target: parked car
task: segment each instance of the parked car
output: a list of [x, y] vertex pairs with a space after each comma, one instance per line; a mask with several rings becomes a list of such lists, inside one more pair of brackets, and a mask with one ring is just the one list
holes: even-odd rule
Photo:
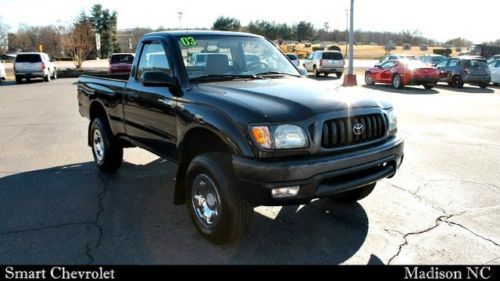
[[50, 82], [51, 79], [57, 79], [57, 70], [55, 66], [51, 61], [49, 57], [46, 53], [36, 52], [28, 52], [24, 53], [17, 53], [13, 66], [15, 77], [16, 83], [22, 83], [23, 79], [29, 80], [32, 78], [43, 78], [45, 82]]
[[[138, 45], [133, 70], [123, 81], [101, 77], [81, 76], [78, 81], [77, 94], [80, 114], [89, 119], [88, 142], [97, 165], [102, 172], [114, 172], [121, 166], [124, 147], [138, 146], [179, 164], [175, 177], [174, 204], [186, 204], [194, 224], [201, 235], [216, 243], [227, 243], [241, 237], [252, 223], [255, 206], [271, 206], [309, 204], [313, 198], [327, 198], [344, 202], [354, 202], [367, 196], [375, 187], [377, 181], [394, 175], [402, 163], [404, 142], [397, 132], [397, 119], [391, 104], [367, 95], [339, 95], [337, 90], [316, 81], [301, 77], [297, 69], [275, 45], [261, 36], [244, 33], [209, 31], [170, 31], [145, 35]], [[191, 54], [203, 51], [199, 46], [219, 51], [208, 56], [203, 67], [187, 60]], [[259, 56], [261, 63], [248, 65], [245, 58], [247, 52]], [[161, 54], [164, 60], [151, 60], [150, 54]]]
[[388, 61], [406, 60], [415, 59], [415, 56], [411, 55], [401, 54], [392, 54], [384, 57], [379, 60], [379, 64], [378, 62], [375, 66], [381, 65], [382, 64]]
[[495, 85], [499, 85], [500, 83], [500, 59], [496, 60], [494, 60], [488, 63], [489, 69], [490, 70], [491, 82]]
[[287, 56], [294, 65], [298, 67], [300, 64], [299, 59], [297, 55], [293, 53], [286, 53], [285, 55]]
[[5, 67], [5, 63], [2, 59], [2, 61], [0, 61], [0, 83], [4, 80], [6, 80], [6, 72]]
[[304, 62], [304, 66], [306, 70], [313, 73], [315, 77], [319, 77], [322, 72], [326, 77], [331, 73], [335, 73], [340, 79], [344, 70], [345, 65], [345, 61], [343, 56], [341, 52], [335, 51], [314, 51]]
[[439, 70], [434, 67], [430, 67], [418, 60], [390, 60], [392, 61], [387, 61], [376, 67], [369, 68], [365, 73], [365, 81], [367, 85], [374, 85], [375, 83], [392, 84], [393, 88], [400, 89], [407, 85], [423, 85], [425, 89], [432, 89], [437, 83], [439, 79]]
[[500, 58], [500, 54], [496, 54], [498, 55], [494, 55], [490, 57], [489, 57], [487, 61], [488, 63], [493, 61], [495, 60], [499, 60]]
[[134, 54], [130, 53], [112, 53], [109, 59], [109, 74], [126, 74], [130, 73], [131, 69], [134, 59]]
[[436, 66], [440, 72], [440, 81], [449, 83], [447, 85], [457, 88], [462, 88], [465, 83], [473, 85], [477, 85], [482, 88], [486, 88], [490, 82], [490, 72], [486, 60], [473, 57], [463, 56], [465, 57], [454, 58], [450, 58], [441, 62]]
[[448, 58], [446, 56], [433, 54], [432, 55], [428, 55], [420, 56], [418, 59], [424, 63], [428, 66], [430, 66], [434, 67], [440, 62]]

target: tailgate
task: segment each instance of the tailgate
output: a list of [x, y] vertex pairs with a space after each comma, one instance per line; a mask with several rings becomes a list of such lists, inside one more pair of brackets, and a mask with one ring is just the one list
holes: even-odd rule
[[33, 63], [25, 62], [16, 62], [15, 64], [15, 68], [16, 72], [41, 72], [42, 70], [42, 63], [40, 62]]
[[344, 60], [333, 60], [323, 59], [322, 66], [325, 67], [343, 67], [344, 65]]

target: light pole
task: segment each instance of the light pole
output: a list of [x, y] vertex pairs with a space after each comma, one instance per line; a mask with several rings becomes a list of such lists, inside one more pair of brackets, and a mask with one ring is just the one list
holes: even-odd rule
[[350, 18], [349, 39], [349, 59], [348, 74], [344, 76], [344, 81], [343, 85], [346, 86], [353, 86], [357, 85], [356, 75], [353, 74], [353, 58], [354, 54], [353, 49], [353, 43], [354, 37], [353, 39], [354, 21], [353, 22], [354, 14], [354, 0], [350, 0]]
[[179, 30], [183, 29], [182, 28], [182, 18], [183, 12], [181, 11], [176, 12], [178, 13], [179, 17]]
[[344, 56], [347, 56], [348, 48], [348, 41], [350, 40], [348, 40], [349, 18], [349, 10], [347, 9], [345, 9], [346, 17], [346, 34], [345, 43], [346, 41], [345, 46], [345, 52]]

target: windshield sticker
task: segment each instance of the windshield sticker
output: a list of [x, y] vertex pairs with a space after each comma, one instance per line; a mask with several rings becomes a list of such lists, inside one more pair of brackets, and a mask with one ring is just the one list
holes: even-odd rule
[[192, 37], [183, 37], [181, 38], [180, 39], [180, 40], [183, 46], [187, 46], [188, 47], [192, 46], [196, 46], [197, 44], [196, 40]]

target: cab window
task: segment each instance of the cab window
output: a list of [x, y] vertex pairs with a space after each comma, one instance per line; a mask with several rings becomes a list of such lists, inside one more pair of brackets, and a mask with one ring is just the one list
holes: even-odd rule
[[171, 68], [167, 58], [168, 54], [160, 42], [153, 42], [151, 43], [146, 43], [143, 47], [136, 75], [136, 79], [140, 80], [143, 73], [147, 71], [160, 71], [164, 72], [170, 76], [171, 74]]

